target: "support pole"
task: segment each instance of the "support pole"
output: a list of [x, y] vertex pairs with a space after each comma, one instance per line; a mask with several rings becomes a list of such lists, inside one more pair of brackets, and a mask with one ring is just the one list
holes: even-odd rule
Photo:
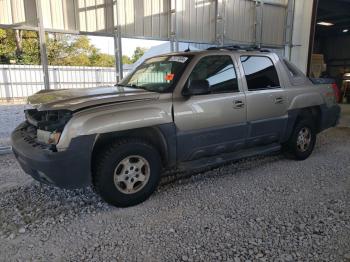
[[216, 0], [215, 3], [215, 11], [216, 15], [215, 26], [215, 41], [218, 45], [222, 46], [224, 45], [225, 25], [224, 15], [225, 13], [225, 0]]
[[264, 20], [263, 22], [264, 12], [264, 0], [261, 0], [261, 11], [260, 26], [260, 40], [259, 47], [260, 49], [263, 42], [263, 24]]
[[116, 78], [117, 82], [121, 81], [121, 80], [123, 77], [123, 73], [122, 54], [122, 43], [121, 39], [120, 28], [118, 24], [117, 29], [114, 30], [114, 40], [115, 58], [116, 74]]
[[260, 48], [262, 44], [263, 28], [263, 14], [264, 4], [264, 0], [256, 0], [255, 11], [256, 9], [256, 15], [255, 20], [256, 18], [255, 25], [255, 45], [259, 47]]
[[168, 0], [169, 7], [168, 12], [168, 36], [170, 47], [170, 52], [174, 52], [174, 40], [172, 34], [173, 21], [172, 20], [172, 8], [173, 2], [172, 0]]
[[311, 75], [311, 62], [314, 46], [315, 35], [317, 19], [317, 11], [319, 3], [319, 0], [315, 0], [313, 1], [312, 10], [312, 15], [310, 27], [309, 44], [308, 54], [307, 67], [306, 75], [309, 76]]
[[38, 30], [39, 38], [40, 50], [41, 62], [43, 70], [44, 78], [44, 88], [46, 89], [50, 89], [49, 73], [48, 68], [47, 50], [46, 45], [46, 39], [45, 32], [43, 24], [43, 20], [41, 4], [41, 0], [36, 0], [36, 6], [37, 16], [38, 26], [39, 32]]
[[[115, 59], [116, 75], [116, 79], [117, 83], [122, 80], [123, 76], [122, 52], [122, 44], [121, 29], [119, 23], [118, 4], [116, 0], [115, 2], [115, 9], [113, 5], [112, 7], [113, 11], [113, 20], [114, 38], [114, 47]], [[116, 13], [115, 15], [114, 13], [115, 11]], [[115, 22], [115, 18], [116, 16], [116, 20]]]
[[170, 18], [169, 21], [170, 24], [169, 29], [170, 35], [169, 33], [170, 43], [170, 48], [171, 52], [178, 51], [179, 51], [179, 47], [177, 37], [177, 28], [176, 24], [177, 20], [176, 15], [176, 4], [175, 0], [170, 0], [170, 9], [169, 14]]
[[284, 34], [285, 40], [285, 57], [286, 57], [289, 59], [287, 60], [291, 60], [292, 50], [294, 46], [293, 43], [293, 32], [294, 26], [293, 28], [294, 20], [295, 0], [288, 0], [287, 13], [285, 25], [285, 36]]

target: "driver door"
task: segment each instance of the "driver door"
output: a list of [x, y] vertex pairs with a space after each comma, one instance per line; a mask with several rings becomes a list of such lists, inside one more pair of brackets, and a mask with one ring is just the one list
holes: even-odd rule
[[198, 61], [190, 75], [184, 88], [190, 88], [192, 80], [204, 80], [209, 82], [209, 94], [187, 96], [174, 99], [174, 120], [177, 130], [177, 149], [178, 161], [188, 161], [234, 151], [244, 148], [248, 131], [246, 116], [246, 100], [244, 92], [239, 87], [238, 80], [235, 67], [231, 56], [227, 55], [210, 55], [202, 58]]

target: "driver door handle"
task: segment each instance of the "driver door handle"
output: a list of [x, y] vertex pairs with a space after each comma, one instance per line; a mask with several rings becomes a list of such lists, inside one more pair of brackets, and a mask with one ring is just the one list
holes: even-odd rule
[[239, 100], [234, 100], [233, 102], [234, 106], [233, 107], [237, 109], [244, 108], [244, 104], [245, 105], [243, 101]]

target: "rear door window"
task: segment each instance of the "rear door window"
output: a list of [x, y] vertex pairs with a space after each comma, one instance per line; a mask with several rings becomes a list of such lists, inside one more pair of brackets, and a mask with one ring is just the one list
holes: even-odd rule
[[275, 67], [273, 63], [270, 58], [262, 56], [242, 56], [240, 58], [244, 71], [247, 83], [248, 89], [249, 91], [264, 90], [269, 89], [280, 88], [280, 84], [277, 72]]

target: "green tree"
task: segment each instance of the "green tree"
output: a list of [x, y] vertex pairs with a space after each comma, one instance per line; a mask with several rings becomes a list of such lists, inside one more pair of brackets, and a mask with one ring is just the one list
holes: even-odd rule
[[135, 47], [137, 48], [134, 51], [134, 53], [131, 59], [132, 63], [134, 63], [141, 57], [142, 57], [147, 50], [146, 48], [139, 47]]
[[[46, 40], [48, 60], [50, 65], [73, 66], [92, 66], [111, 67], [115, 64], [114, 56], [101, 53], [101, 51], [91, 44], [89, 38], [85, 36], [78, 36], [59, 34], [46, 34]], [[9, 63], [13, 60], [18, 64], [40, 64], [40, 56], [39, 41], [37, 32], [32, 31], [12, 30], [4, 30], [0, 29], [0, 63]]]
[[90, 45], [89, 39], [85, 36], [78, 36], [80, 37], [69, 39], [71, 40], [69, 44], [62, 50], [60, 51], [63, 53], [62, 57], [60, 61], [52, 61], [52, 63], [56, 65], [75, 66], [89, 66], [91, 65], [89, 57], [92, 55], [92, 48]]
[[38, 43], [38, 38], [37, 33], [32, 31], [12, 30], [4, 30], [0, 29], [0, 63], [9, 63], [13, 60], [18, 64], [40, 64], [40, 53]]
[[114, 56], [102, 53], [97, 52], [90, 57], [91, 64], [92, 66], [107, 67], [111, 67], [115, 66], [115, 60]]
[[102, 53], [95, 46], [91, 44], [89, 38], [85, 36], [66, 36], [64, 37], [51, 37], [48, 42], [49, 50], [48, 55], [50, 64], [54, 65], [77, 66], [89, 66], [110, 67], [114, 67], [114, 56]]
[[20, 41], [21, 41], [22, 50], [16, 50], [17, 58], [16, 64], [40, 64], [40, 56], [39, 41], [37, 32], [31, 31], [24, 31], [22, 32]]
[[51, 34], [53, 35], [48, 35], [46, 40], [47, 42], [47, 51], [48, 61], [50, 65], [57, 65], [58, 63], [62, 63], [62, 60], [66, 58], [68, 56], [67, 52], [66, 52], [69, 46], [68, 42], [71, 38], [66, 35], [56, 34]]
[[130, 58], [129, 56], [125, 55], [123, 55], [122, 58], [122, 63], [125, 64], [132, 64], [133, 63]]
[[10, 63], [10, 59], [11, 60], [15, 59], [15, 55], [16, 47], [14, 39], [13, 31], [12, 30], [8, 30], [0, 29], [0, 63]]

